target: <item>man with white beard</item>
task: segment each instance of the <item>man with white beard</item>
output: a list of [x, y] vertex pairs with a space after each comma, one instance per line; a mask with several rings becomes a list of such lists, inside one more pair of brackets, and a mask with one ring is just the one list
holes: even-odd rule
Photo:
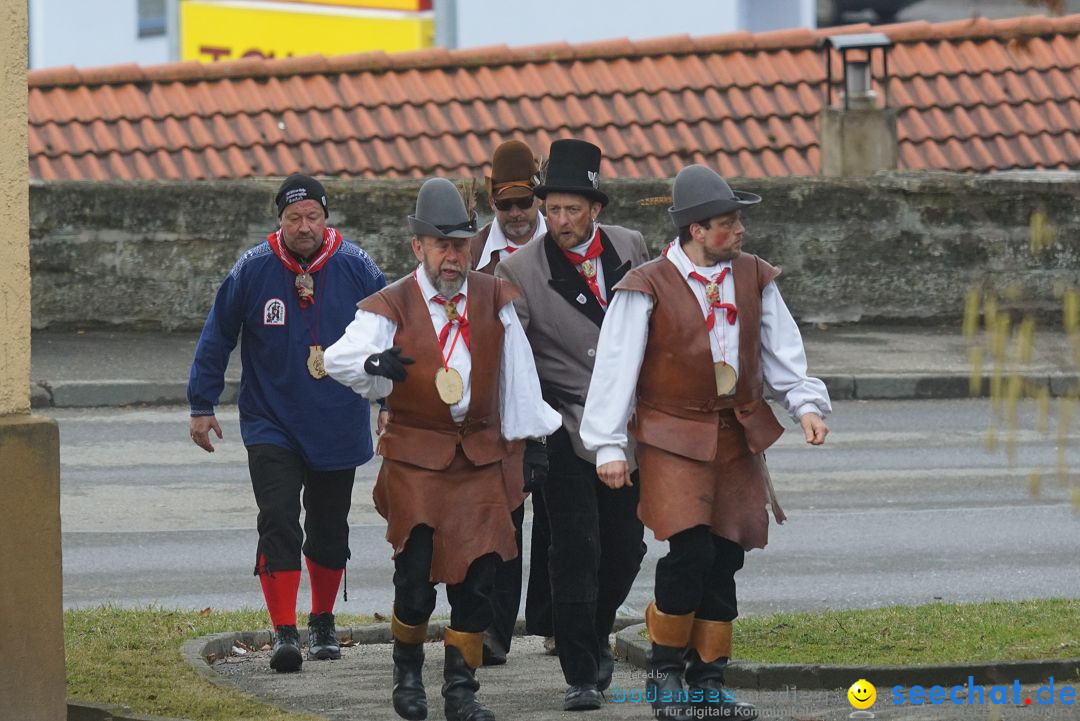
[[561, 425], [560, 415], [543, 401], [530, 347], [511, 302], [518, 293], [509, 283], [470, 270], [469, 239], [477, 233], [475, 214], [470, 216], [455, 186], [445, 178], [426, 180], [418, 195], [415, 215], [409, 217], [412, 250], [420, 264], [414, 272], [361, 302], [355, 317], [340, 340], [325, 351], [326, 372], [368, 399], [388, 398], [390, 417], [377, 449], [384, 459], [373, 494], [377, 511], [388, 521], [387, 539], [394, 548], [393, 706], [401, 718], [426, 719], [427, 703], [421, 676], [428, 620], [435, 606], [435, 583], [444, 583], [451, 608], [450, 626], [445, 630], [444, 708], [447, 721], [491, 721], [495, 716], [475, 698], [484, 632], [492, 622], [491, 590], [497, 564], [518, 554], [511, 514], [523, 502], [522, 478], [506, 479], [502, 469], [510, 441], [527, 439], [525, 453], [526, 483], [542, 483], [547, 471], [546, 436]]

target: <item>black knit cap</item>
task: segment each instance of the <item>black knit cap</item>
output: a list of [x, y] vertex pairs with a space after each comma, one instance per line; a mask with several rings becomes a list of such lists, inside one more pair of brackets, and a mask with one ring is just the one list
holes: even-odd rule
[[287, 177], [280, 186], [275, 197], [275, 203], [279, 219], [287, 206], [293, 203], [308, 199], [318, 200], [324, 211], [324, 216], [328, 218], [328, 205], [326, 192], [321, 183], [309, 176], [298, 174], [294, 174]]

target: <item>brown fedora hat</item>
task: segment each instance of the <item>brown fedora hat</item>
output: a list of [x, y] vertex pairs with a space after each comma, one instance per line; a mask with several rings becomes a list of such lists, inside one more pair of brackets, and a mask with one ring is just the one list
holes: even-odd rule
[[534, 188], [539, 182], [539, 174], [537, 161], [528, 145], [518, 140], [512, 140], [501, 143], [495, 150], [492, 159], [491, 175], [485, 178], [488, 196], [496, 200], [531, 196]]

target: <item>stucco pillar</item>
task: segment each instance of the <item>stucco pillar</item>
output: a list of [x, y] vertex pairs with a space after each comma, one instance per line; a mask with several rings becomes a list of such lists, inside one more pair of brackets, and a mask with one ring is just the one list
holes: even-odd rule
[[30, 416], [30, 296], [27, 125], [27, 0], [0, 0], [0, 97], [4, 97], [5, 109], [0, 118], [0, 261], [0, 515], [0, 613], [5, 629], [0, 651], [0, 717], [32, 721], [64, 721], [66, 714], [59, 495], [59, 435], [55, 421]]
[[4, 98], [5, 110], [0, 116], [0, 228], [4, 229], [0, 237], [0, 370], [0, 414], [29, 413], [30, 343], [30, 304], [27, 124], [27, 3], [23, 0], [0, 0], [0, 97]]

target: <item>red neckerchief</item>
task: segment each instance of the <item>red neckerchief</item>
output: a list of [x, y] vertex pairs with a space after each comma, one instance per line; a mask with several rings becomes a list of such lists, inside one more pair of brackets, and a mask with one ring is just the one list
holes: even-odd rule
[[724, 268], [710, 280], [695, 271], [688, 273], [690, 277], [706, 286], [706, 299], [711, 309], [706, 320], [707, 329], [711, 331], [715, 324], [715, 313], [711, 310], [720, 309], [726, 310], [726, 318], [729, 325], [735, 325], [737, 317], [737, 307], [731, 304], [721, 302], [719, 294], [711, 295], [707, 292], [709, 285], [714, 284], [718, 287], [723, 281], [729, 270], [728, 266]]
[[[445, 348], [450, 331], [454, 324], [458, 325], [458, 333], [461, 337], [466, 347], [471, 349], [469, 327], [469, 322], [466, 315], [458, 314], [457, 309], [457, 303], [466, 296], [459, 292], [450, 301], [441, 295], [434, 296], [433, 301], [442, 305], [447, 313], [448, 321], [439, 333], [440, 348]], [[447, 357], [453, 352], [453, 344]], [[467, 305], [465, 311], [467, 312]]]
[[[274, 253], [286, 269], [297, 275], [306, 274], [310, 275], [320, 270], [338, 249], [342, 242], [341, 236], [336, 229], [327, 227], [324, 232], [322, 245], [311, 261], [303, 268], [287, 248], [284, 243], [280, 229], [268, 235], [267, 240]], [[310, 293], [304, 288], [297, 285], [298, 298], [300, 307], [304, 308], [314, 303], [314, 289], [313, 284]]]
[[[706, 319], [707, 330], [711, 331], [715, 325], [715, 309], [722, 309], [726, 311], [726, 319], [729, 325], [735, 325], [737, 317], [737, 306], [721, 302], [718, 294], [712, 298], [706, 291], [706, 299], [710, 311]], [[730, 268], [725, 266], [711, 281], [695, 271], [689, 272], [689, 277], [701, 283], [708, 288], [710, 282], [718, 287], [722, 284]], [[669, 244], [662, 253], [666, 257], [671, 246]]]
[[566, 249], [560, 249], [569, 262], [575, 266], [578, 272], [602, 307], [607, 305], [600, 292], [597, 279], [598, 275], [594, 268], [591, 277], [581, 270], [581, 265], [587, 261], [591, 261], [601, 255], [603, 250], [599, 227], [598, 227], [586, 252], [582, 255]]

